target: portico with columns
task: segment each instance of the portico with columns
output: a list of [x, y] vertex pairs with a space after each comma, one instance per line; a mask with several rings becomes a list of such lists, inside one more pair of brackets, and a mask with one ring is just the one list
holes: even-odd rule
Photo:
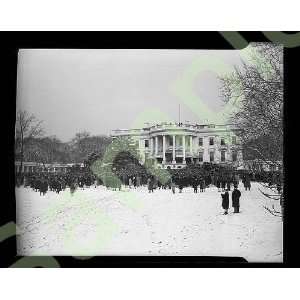
[[186, 164], [186, 159], [188, 155], [189, 158], [193, 156], [193, 135], [180, 134], [164, 133], [162, 134], [156, 134], [150, 137], [150, 156], [158, 159], [163, 164], [170, 163], [175, 164], [180, 160], [182, 164]]

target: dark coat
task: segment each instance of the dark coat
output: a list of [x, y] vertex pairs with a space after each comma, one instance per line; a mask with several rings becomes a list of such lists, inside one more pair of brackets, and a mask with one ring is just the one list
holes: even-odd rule
[[236, 190], [233, 190], [232, 195], [232, 206], [235, 207], [239, 207], [240, 205], [239, 201], [241, 194], [241, 193], [238, 189], [234, 189]]
[[229, 207], [229, 194], [227, 191], [223, 194], [221, 194], [222, 198], [222, 208], [224, 209], [228, 209]]
[[250, 178], [246, 178], [244, 182], [244, 186], [245, 188], [248, 187], [250, 188], [251, 186]]
[[148, 190], [153, 190], [154, 187], [154, 183], [152, 179], [148, 179]]
[[204, 189], [205, 187], [205, 182], [206, 181], [202, 180], [200, 182], [200, 189]]

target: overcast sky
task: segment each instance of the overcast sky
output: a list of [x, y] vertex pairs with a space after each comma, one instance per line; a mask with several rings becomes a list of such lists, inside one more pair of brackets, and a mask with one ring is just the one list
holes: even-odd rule
[[[208, 56], [215, 58], [232, 67], [241, 63], [240, 50], [67, 50], [27, 49], [19, 51], [18, 74], [17, 109], [26, 110], [42, 120], [47, 135], [55, 135], [63, 141], [68, 141], [78, 132], [84, 130], [88, 131], [92, 134], [109, 134], [113, 129], [124, 128], [133, 128], [145, 122], [153, 123], [167, 120], [178, 121], [178, 106], [181, 105], [181, 121], [187, 120], [194, 123], [201, 123], [205, 117], [198, 113], [181, 98], [176, 91], [176, 87], [193, 73], [193, 63], [199, 59], [205, 61]], [[221, 109], [223, 104], [220, 92], [220, 83], [215, 72], [207, 70], [197, 73], [192, 79], [191, 88], [194, 95], [211, 109], [217, 112]]]

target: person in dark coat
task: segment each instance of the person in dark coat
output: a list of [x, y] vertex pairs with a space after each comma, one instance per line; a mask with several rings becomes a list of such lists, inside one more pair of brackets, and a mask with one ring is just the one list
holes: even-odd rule
[[197, 193], [198, 189], [198, 184], [194, 178], [192, 185], [194, 192], [195, 193]]
[[136, 185], [138, 188], [141, 184], [141, 180], [140, 176], [137, 176], [136, 181]]
[[222, 199], [222, 207], [224, 210], [224, 215], [227, 215], [228, 214], [229, 204], [229, 194], [227, 189], [224, 194], [223, 192], [221, 195]]
[[71, 195], [73, 195], [75, 191], [76, 188], [75, 183], [74, 181], [71, 181], [69, 187], [70, 187], [70, 191]]
[[232, 194], [232, 205], [234, 209], [234, 213], [239, 213], [240, 201], [239, 201], [241, 194], [241, 193], [237, 188], [237, 186], [235, 186], [233, 191]]
[[250, 192], [251, 185], [250, 178], [248, 175], [245, 179], [245, 182], [244, 185], [246, 191], [248, 189]]
[[179, 189], [179, 193], [182, 193], [183, 188], [183, 184], [181, 180], [178, 185]]
[[45, 195], [48, 189], [48, 183], [46, 179], [44, 179], [41, 181], [40, 196], [41, 194]]
[[60, 181], [58, 179], [56, 182], [56, 193], [59, 194], [59, 193], [62, 189], [62, 186]]
[[136, 188], [137, 184], [136, 186], [136, 177], [134, 176], [132, 180], [134, 188]]
[[153, 192], [151, 193], [153, 193], [154, 187], [153, 188], [154, 183], [152, 179], [153, 178], [148, 178], [147, 182], [148, 186], [149, 193]]
[[160, 181], [158, 179], [157, 184], [158, 188], [161, 189], [162, 185]]
[[218, 176], [216, 181], [216, 185], [218, 189], [218, 192], [220, 192], [221, 184], [220, 177]]
[[222, 192], [224, 192], [226, 187], [226, 182], [224, 178], [223, 177], [221, 182]]
[[200, 192], [204, 192], [205, 190], [205, 180], [202, 178], [200, 181]]
[[227, 180], [226, 187], [227, 185], [227, 190], [230, 191], [231, 189], [231, 183], [229, 177]]
[[173, 194], [175, 194], [175, 183], [172, 179], [171, 184], [171, 189]]

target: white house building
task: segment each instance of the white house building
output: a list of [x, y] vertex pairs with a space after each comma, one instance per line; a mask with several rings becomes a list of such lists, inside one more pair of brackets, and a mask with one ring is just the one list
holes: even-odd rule
[[231, 124], [222, 125], [206, 124], [205, 125], [184, 123], [163, 123], [150, 125], [140, 129], [117, 129], [112, 131], [111, 136], [113, 138], [124, 136], [131, 137], [137, 144], [140, 154], [142, 163], [149, 158], [155, 159], [159, 168], [181, 168], [189, 164], [201, 164], [205, 162], [211, 162], [225, 164], [231, 164], [235, 166], [241, 165], [243, 160], [242, 155], [242, 150], [237, 136], [236, 135], [237, 129]]

